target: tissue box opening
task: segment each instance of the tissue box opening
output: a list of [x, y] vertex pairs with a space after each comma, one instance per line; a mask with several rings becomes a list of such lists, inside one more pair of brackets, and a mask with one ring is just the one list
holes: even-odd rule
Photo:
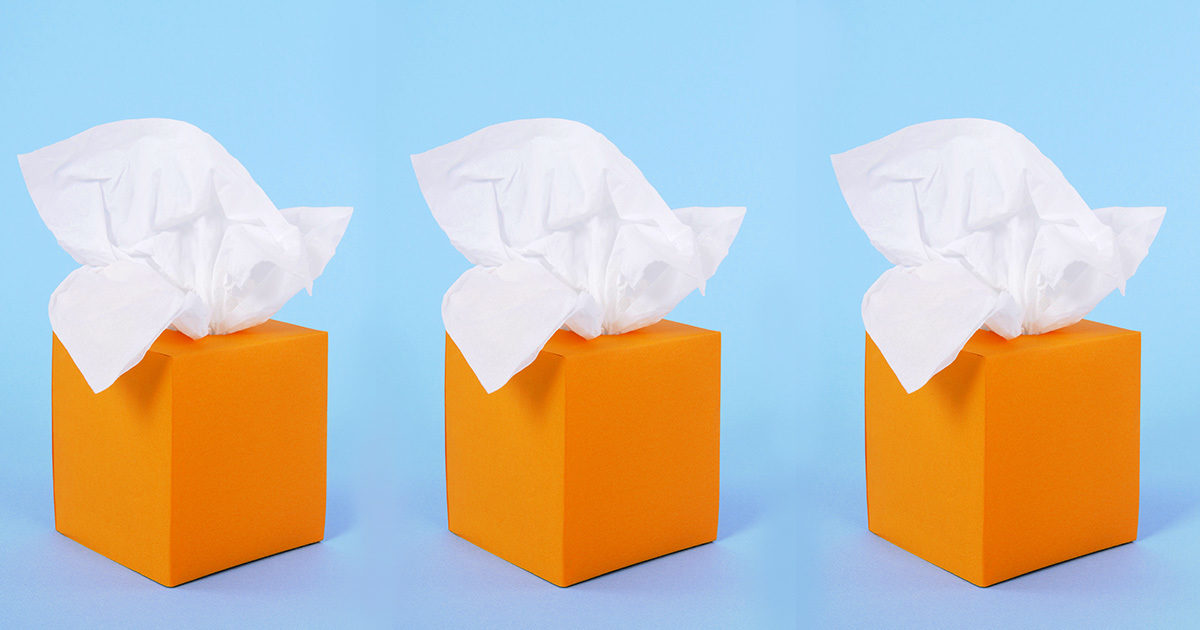
[[447, 336], [445, 398], [447, 499], [449, 530], [482, 548], [557, 585], [566, 586], [643, 561], [715, 540], [718, 529], [720, 333], [664, 320], [638, 331], [586, 341], [570, 331], [558, 331], [532, 364], [493, 394], [487, 395], [454, 343]]
[[868, 335], [866, 344], [865, 399], [866, 472], [869, 529], [879, 536], [979, 586], [987, 586], [1053, 564], [1134, 540], [1137, 535], [1139, 472], [1140, 333], [1084, 320], [1059, 331], [1007, 340], [987, 331], [976, 332], [954, 362], [915, 393], [907, 395]]
[[58, 339], [54, 339], [52, 368], [54, 493], [56, 528], [64, 535], [166, 586], [173, 586], [256, 559], [321, 540], [325, 529], [327, 333], [273, 321], [237, 333], [192, 340], [175, 331], [164, 331], [141, 362], [100, 394], [93, 393]]

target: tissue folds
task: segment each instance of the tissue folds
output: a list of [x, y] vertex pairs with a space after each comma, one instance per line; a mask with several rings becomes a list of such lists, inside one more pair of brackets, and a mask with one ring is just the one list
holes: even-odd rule
[[515, 120], [493, 126], [411, 158], [418, 181], [435, 219], [455, 247], [473, 264], [446, 292], [442, 307], [444, 326], [488, 392], [494, 392], [533, 361], [548, 338], [564, 327], [586, 338], [632, 331], [659, 321], [695, 289], [704, 294], [706, 284], [728, 252], [746, 211], [741, 207], [691, 207], [672, 210], [635, 165], [604, 136], [579, 122], [557, 119]]
[[1138, 534], [1140, 334], [1085, 320], [1053, 332], [1005, 340], [991, 332], [977, 331], [954, 362], [915, 393], [907, 394], [873, 342], [867, 337], [865, 394], [867, 493], [870, 531], [979, 586], [986, 586], [1056, 563], [1134, 540]]
[[102, 393], [94, 394], [56, 336], [53, 349], [53, 455], [56, 528], [66, 536], [166, 586], [173, 586], [249, 561], [321, 540], [324, 533], [326, 440], [327, 333], [269, 320], [245, 331], [193, 340], [176, 331], [164, 331], [142, 360]]
[[636, 331], [584, 340], [573, 332], [558, 330], [533, 362], [496, 392], [488, 395], [454, 343], [446, 337], [446, 455], [449, 528], [461, 537], [559, 586], [567, 586], [627, 566], [716, 539], [718, 510], [720, 333], [664, 320]]

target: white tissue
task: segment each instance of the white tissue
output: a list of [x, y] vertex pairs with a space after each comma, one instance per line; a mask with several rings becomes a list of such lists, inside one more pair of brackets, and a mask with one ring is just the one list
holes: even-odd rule
[[1165, 208], [1151, 207], [1090, 209], [1061, 173], [1027, 138], [1001, 123], [976, 119], [955, 119], [918, 124], [831, 158], [838, 182], [853, 215], [874, 246], [894, 264], [866, 293], [862, 307], [865, 327], [905, 389], [911, 393], [952, 362], [975, 331], [983, 327], [1010, 339], [1022, 334], [1041, 334], [1078, 322], [1113, 289], [1122, 290], [1146, 254], [1164, 217]]
[[265, 322], [300, 289], [308, 289], [330, 259], [350, 220], [351, 207], [277, 209], [241, 165], [215, 139], [188, 123], [163, 119], [142, 119], [107, 123], [18, 158], [26, 185], [42, 219], [66, 251], [83, 266], [68, 275], [50, 298], [51, 326], [95, 393], [103, 390], [140, 361], [159, 334], [171, 326], [192, 338], [235, 332]]
[[633, 163], [602, 135], [581, 123], [553, 118], [500, 123], [411, 158], [419, 184], [436, 220], [456, 248], [477, 266], [464, 273], [445, 293], [442, 310], [445, 328], [489, 394], [531, 363], [555, 331], [565, 327], [586, 338], [628, 332], [660, 321], [689, 293], [704, 286], [726, 254], [746, 211], [742, 207], [688, 208], [672, 211]]

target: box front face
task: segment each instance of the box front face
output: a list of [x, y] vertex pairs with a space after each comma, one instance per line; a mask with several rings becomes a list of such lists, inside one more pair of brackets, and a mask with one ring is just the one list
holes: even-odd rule
[[875, 344], [867, 337], [865, 400], [866, 476], [869, 527], [872, 532], [937, 565], [977, 584], [982, 578], [984, 474], [984, 359], [965, 352], [918, 391], [907, 395]]
[[1050, 345], [1048, 336], [1044, 347], [988, 358], [987, 442], [985, 563], [990, 583], [1136, 539], [1138, 509], [1140, 338], [1136, 333], [1112, 328], [1113, 334], [1068, 345]]
[[446, 337], [445, 412], [447, 496], [449, 527], [455, 534], [543, 578], [561, 584], [563, 563], [563, 463], [565, 383], [562, 357], [545, 352], [498, 391], [487, 395], [454, 343]]
[[717, 533], [719, 485], [720, 333], [693, 328], [694, 334], [567, 357], [566, 496], [565, 558], [567, 583], [572, 583], [661, 555], [714, 540]]
[[1139, 436], [1140, 337], [1137, 333], [1086, 321], [1053, 332], [1005, 341], [991, 333], [977, 332], [955, 362], [914, 394], [906, 394], [869, 338], [866, 365], [866, 433], [868, 511], [871, 530], [902, 547], [983, 587], [1068, 559], [1135, 539], [1137, 524]]
[[323, 539], [324, 530], [326, 467], [327, 342], [325, 333], [292, 327], [296, 332], [265, 341], [253, 336], [224, 339], [222, 345], [210, 351], [196, 351], [175, 358], [172, 499], [172, 574], [177, 583]]
[[171, 359], [152, 352], [107, 390], [94, 394], [58, 339], [54, 339], [52, 366], [52, 425], [55, 517], [57, 531], [119, 563], [160, 582], [168, 581], [171, 447]]

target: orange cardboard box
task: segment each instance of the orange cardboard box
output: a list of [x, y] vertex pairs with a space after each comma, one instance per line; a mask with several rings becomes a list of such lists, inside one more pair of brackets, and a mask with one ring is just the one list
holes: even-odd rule
[[446, 463], [449, 528], [457, 535], [557, 585], [567, 586], [620, 568], [714, 540], [718, 530], [720, 333], [666, 321], [630, 333], [586, 340], [569, 331], [557, 331], [533, 363], [493, 394], [487, 395], [454, 343], [447, 336], [445, 389]]
[[988, 586], [1043, 567], [1134, 540], [1137, 536], [1139, 480], [1140, 333], [1084, 320], [1058, 331], [1006, 340], [991, 332], [977, 331], [953, 363], [913, 394], [906, 394], [869, 336], [866, 343], [865, 418], [868, 518], [870, 531], [978, 586]]
[[56, 529], [66, 536], [168, 587], [270, 555], [323, 539], [325, 510], [327, 333], [272, 321], [237, 333], [192, 340], [175, 331], [164, 331], [140, 363], [100, 394], [93, 393], [58, 339], [54, 338], [52, 367], [54, 492]]

